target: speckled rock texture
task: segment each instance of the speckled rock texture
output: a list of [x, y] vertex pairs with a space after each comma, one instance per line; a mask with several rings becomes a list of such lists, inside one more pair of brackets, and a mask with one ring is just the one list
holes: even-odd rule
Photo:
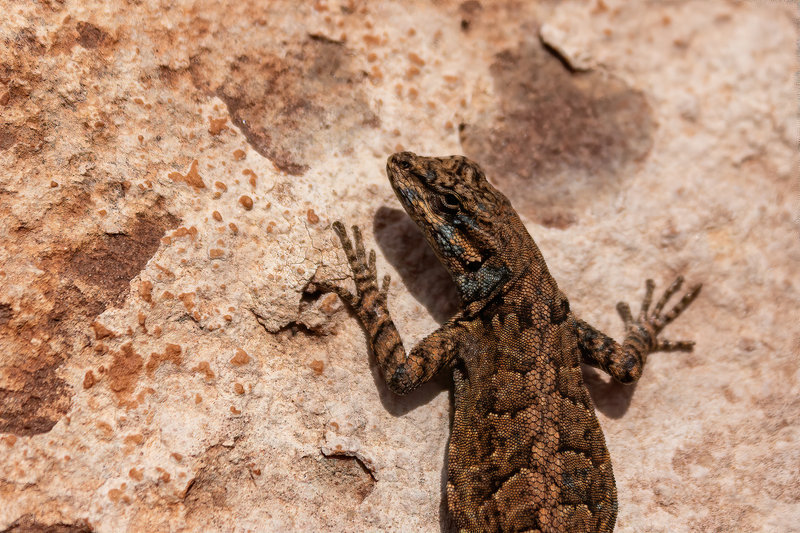
[[491, 180], [512, 199], [577, 314], [619, 339], [623, 326], [613, 310], [617, 300], [639, 302], [647, 276], [662, 287], [679, 273], [705, 285], [702, 295], [665, 336], [698, 341], [694, 353], [653, 354], [637, 387], [618, 386], [591, 368], [584, 372], [608, 443], [619, 490], [619, 532], [800, 532], [800, 260], [797, 95], [798, 8], [791, 2], [701, 0], [664, 2], [383, 1], [341, 0], [255, 2], [47, 0], [26, 2], [3, 0], [0, 36], [0, 531], [450, 531], [443, 492], [451, 403], [447, 375], [400, 399], [382, 384], [357, 321], [334, 295], [316, 297], [303, 293], [314, 276], [344, 280], [350, 274], [329, 225], [336, 219], [359, 224], [377, 253], [379, 272], [393, 274], [389, 304], [408, 348], [447, 318], [459, 304], [446, 274], [394, 197], [383, 170], [388, 154], [403, 149], [430, 155], [465, 154], [482, 164]]

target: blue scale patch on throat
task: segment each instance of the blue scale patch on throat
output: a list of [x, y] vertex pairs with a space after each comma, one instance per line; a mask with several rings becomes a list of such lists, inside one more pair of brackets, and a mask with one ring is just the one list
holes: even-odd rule
[[469, 227], [467, 228], [477, 229], [478, 227], [476, 220], [468, 216], [459, 214], [454, 219], [454, 224]]
[[457, 257], [462, 256], [465, 252], [464, 248], [456, 243], [454, 236], [456, 235], [456, 231], [454, 227], [447, 225], [441, 225], [434, 228], [433, 236], [437, 244], [437, 247], [443, 256], [448, 257]]
[[473, 273], [468, 273], [457, 276], [455, 280], [462, 297], [466, 301], [474, 301], [482, 299], [490, 295], [494, 289], [507, 279], [509, 275], [509, 271], [505, 266], [497, 267], [488, 264], [484, 264], [479, 270]]

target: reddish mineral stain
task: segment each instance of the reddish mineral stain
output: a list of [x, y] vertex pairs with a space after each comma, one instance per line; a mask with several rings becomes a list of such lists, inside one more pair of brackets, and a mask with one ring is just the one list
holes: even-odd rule
[[112, 502], [117, 503], [119, 502], [123, 495], [122, 491], [118, 489], [110, 489], [108, 493], [108, 497]]
[[112, 338], [115, 336], [114, 332], [110, 330], [101, 324], [97, 322], [93, 322], [91, 325], [95, 333], [96, 339], [99, 340], [110, 337]]
[[211, 369], [209, 362], [205, 361], [201, 361], [197, 366], [193, 368], [193, 371], [204, 374], [205, 380], [213, 380], [215, 377], [215, 373]]
[[142, 281], [139, 286], [139, 294], [142, 299], [143, 300], [148, 303], [152, 303], [152, 290], [153, 286], [152, 282], [148, 281]]
[[244, 169], [243, 172], [244, 175], [248, 175], [249, 177], [248, 181], [252, 187], [256, 186], [257, 175], [250, 169]]
[[425, 65], [425, 61], [418, 55], [412, 52], [408, 53], [408, 57], [410, 61], [418, 66], [423, 66]]
[[132, 434], [124, 437], [125, 444], [134, 445], [141, 445], [144, 441], [143, 435], [139, 434]]
[[309, 365], [310, 368], [314, 371], [316, 375], [320, 375], [323, 373], [324, 369], [324, 364], [323, 362], [318, 360], [313, 360]]
[[210, 134], [215, 136], [220, 134], [223, 130], [227, 129], [225, 125], [227, 121], [227, 117], [217, 118], [217, 119], [209, 117], [210, 126], [208, 130]]
[[241, 349], [237, 349], [236, 353], [230, 361], [233, 365], [238, 366], [242, 366], [250, 362], [251, 358], [249, 356], [245, 351]]
[[186, 307], [187, 312], [191, 313], [195, 306], [193, 299], [195, 294], [193, 293], [182, 293], [177, 296], [183, 302], [185, 309]]
[[146, 366], [146, 371], [148, 375], [152, 376], [156, 369], [164, 363], [170, 362], [179, 367], [182, 361], [181, 355], [182, 353], [182, 348], [180, 345], [168, 343], [163, 353], [152, 352]]
[[253, 202], [252, 198], [246, 195], [242, 195], [239, 199], [239, 203], [247, 210], [251, 210], [253, 206]]
[[110, 389], [116, 394], [122, 404], [126, 398], [135, 388], [139, 378], [139, 375], [144, 365], [143, 361], [140, 355], [133, 350], [132, 343], [128, 342], [122, 346], [119, 351], [113, 354], [113, 360], [108, 371]]
[[189, 170], [186, 175], [176, 172], [169, 173], [168, 177], [174, 181], [184, 182], [197, 189], [205, 188], [205, 185], [197, 169], [198, 165], [198, 161], [194, 160], [191, 165]]
[[198, 235], [198, 229], [194, 226], [189, 227], [191, 228], [181, 227], [177, 228], [173, 233], [173, 237], [178, 237], [189, 236], [193, 239]]

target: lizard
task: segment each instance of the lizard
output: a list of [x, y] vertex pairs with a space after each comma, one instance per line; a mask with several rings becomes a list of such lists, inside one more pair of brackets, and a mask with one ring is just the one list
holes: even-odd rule
[[635, 319], [627, 303], [616, 304], [627, 334], [621, 344], [577, 317], [549, 271], [541, 253], [508, 199], [487, 180], [480, 166], [463, 156], [427, 157], [401, 151], [388, 157], [387, 174], [394, 192], [454, 280], [462, 303], [459, 311], [407, 353], [386, 305], [391, 277], [385, 275], [379, 287], [374, 249], [367, 254], [359, 226], [352, 226], [352, 241], [341, 221], [332, 223], [352, 271], [356, 292], [333, 282], [320, 284], [321, 291], [335, 291], [359, 319], [388, 389], [400, 395], [409, 393], [446, 367], [452, 371], [455, 406], [448, 451], [448, 477], [446, 495], [449, 511], [459, 531], [480, 532], [536, 531], [541, 532], [613, 532], [618, 508], [616, 487], [609, 452], [581, 372], [580, 362], [602, 369], [622, 384], [637, 382], [650, 353], [660, 351], [692, 351], [695, 342], [663, 340], [657, 335], [692, 303], [702, 287], [694, 284], [669, 311], [663, 312], [668, 300], [680, 290], [684, 279], [679, 275], [650, 310], [655, 284], [648, 278], [639, 314]]

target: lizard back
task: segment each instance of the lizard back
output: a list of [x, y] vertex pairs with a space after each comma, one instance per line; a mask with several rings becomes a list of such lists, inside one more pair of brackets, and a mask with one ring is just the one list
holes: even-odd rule
[[500, 295], [484, 309], [472, 323], [476, 337], [488, 340], [462, 348], [462, 362], [454, 368], [455, 412], [448, 456], [449, 469], [448, 502], [456, 522], [476, 531], [606, 532], [613, 529], [617, 508], [616, 490], [609, 456], [602, 433], [581, 374], [576, 338], [567, 313], [546, 303], [560, 299], [558, 293], [547, 295], [524, 278], [508, 290], [511, 298]]

